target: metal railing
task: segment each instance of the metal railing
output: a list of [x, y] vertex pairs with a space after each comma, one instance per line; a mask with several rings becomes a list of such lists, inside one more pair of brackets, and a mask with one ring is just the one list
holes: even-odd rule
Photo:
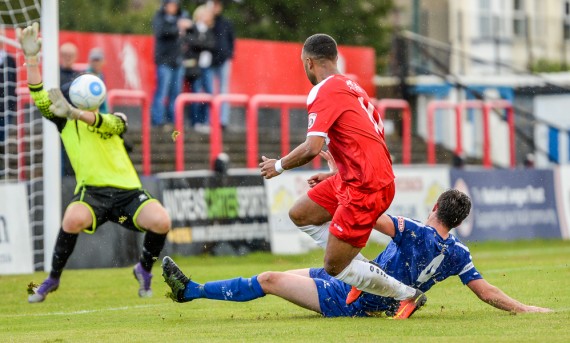
[[455, 154], [459, 156], [462, 152], [462, 144], [461, 121], [461, 111], [459, 106], [453, 102], [445, 100], [434, 100], [429, 103], [427, 107], [427, 163], [433, 166], [436, 162], [435, 139], [434, 124], [435, 111], [441, 109], [450, 110], [454, 110], [455, 114], [456, 136], [456, 143]]
[[133, 102], [140, 104], [141, 112], [142, 157], [142, 161], [143, 175], [148, 176], [151, 174], [151, 153], [150, 128], [151, 124], [149, 106], [147, 99], [147, 94], [141, 90], [117, 89], [112, 89], [107, 92], [107, 99], [109, 106], [109, 111], [112, 112], [115, 107], [120, 104], [129, 104]]
[[222, 133], [222, 128], [220, 120], [220, 115], [222, 104], [227, 103], [246, 106], [248, 104], [250, 97], [244, 94], [220, 94], [215, 96], [211, 102], [210, 125], [211, 125], [210, 146], [210, 166], [214, 162], [217, 157], [222, 151], [223, 142]]
[[212, 94], [204, 93], [180, 93], [175, 100], [175, 114], [174, 112], [175, 128], [177, 135], [175, 141], [175, 171], [183, 171], [185, 168], [184, 141], [185, 132], [184, 127], [184, 109], [185, 105], [198, 102], [211, 104], [214, 96]]
[[382, 119], [384, 119], [386, 111], [390, 109], [396, 109], [402, 111], [402, 164], [407, 165], [411, 164], [411, 111], [408, 102], [402, 99], [381, 99], [376, 102], [376, 107]]
[[509, 131], [509, 151], [510, 155], [509, 164], [513, 169], [516, 165], [514, 114], [512, 103], [505, 100], [493, 100], [485, 102], [478, 100], [471, 100], [463, 101], [457, 104], [449, 101], [435, 100], [428, 104], [427, 111], [427, 124], [428, 164], [436, 164], [434, 122], [435, 111], [438, 109], [453, 109], [455, 113], [456, 137], [456, 146], [455, 153], [460, 156], [463, 152], [462, 141], [462, 115], [465, 110], [474, 109], [480, 110], [482, 115], [483, 137], [482, 147], [483, 151], [483, 166], [486, 168], [492, 168], [491, 149], [490, 120], [491, 110], [498, 109], [502, 109], [507, 111], [507, 123]]
[[[289, 151], [290, 147], [289, 134], [289, 107], [302, 107], [306, 106], [306, 96], [298, 95], [282, 95], [258, 94], [251, 97], [247, 107], [246, 116], [246, 142], [247, 148], [246, 164], [247, 168], [258, 168], [258, 162], [258, 114], [260, 106], [279, 106], [281, 109], [281, 151], [282, 155], [286, 155]], [[316, 168], [320, 168], [320, 158], [315, 158], [312, 165]]]

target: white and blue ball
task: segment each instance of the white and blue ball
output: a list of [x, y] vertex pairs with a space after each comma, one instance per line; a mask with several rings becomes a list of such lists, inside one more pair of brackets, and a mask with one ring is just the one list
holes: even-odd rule
[[106, 95], [106, 86], [100, 78], [92, 74], [83, 74], [76, 78], [72, 83], [69, 90], [69, 96], [73, 105], [79, 109], [93, 111], [99, 108], [105, 99]]

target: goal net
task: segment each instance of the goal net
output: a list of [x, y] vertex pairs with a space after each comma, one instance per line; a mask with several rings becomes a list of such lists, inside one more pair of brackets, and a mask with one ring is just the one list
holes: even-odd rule
[[25, 26], [40, 20], [40, 0], [12, 0], [0, 2], [0, 185], [19, 183], [26, 184], [28, 198], [29, 220], [32, 238], [34, 270], [44, 270], [44, 264], [44, 177], [43, 162], [44, 158], [43, 139], [43, 123], [42, 116], [32, 102], [27, 89], [26, 76], [23, 65], [24, 59], [15, 36], [15, 28]]

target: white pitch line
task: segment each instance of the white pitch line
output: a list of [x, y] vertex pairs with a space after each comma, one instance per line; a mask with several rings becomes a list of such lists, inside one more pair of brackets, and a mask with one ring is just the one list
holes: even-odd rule
[[65, 312], [58, 312], [38, 313], [16, 314], [0, 314], [0, 318], [31, 317], [49, 316], [70, 315], [88, 314], [92, 313], [105, 312], [120, 311], [133, 309], [148, 308], [162, 306], [166, 304], [150, 304], [148, 305], [142, 305], [128, 306], [107, 308], [88, 310], [84, 310]]

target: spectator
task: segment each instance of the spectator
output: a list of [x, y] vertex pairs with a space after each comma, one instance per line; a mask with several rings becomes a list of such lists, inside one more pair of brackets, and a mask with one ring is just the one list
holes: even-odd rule
[[[9, 122], [11, 114], [15, 114], [16, 108], [16, 84], [17, 80], [16, 69], [16, 63], [14, 57], [9, 54], [5, 49], [4, 43], [0, 38], [0, 153], [4, 155], [5, 143], [4, 145], [5, 133], [5, 125]], [[7, 37], [3, 27], [0, 27], [0, 37]], [[4, 165], [0, 169], [0, 173], [4, 174]], [[4, 158], [0, 158], [0, 162], [3, 163]]]
[[[157, 78], [157, 82], [152, 107], [152, 124], [160, 127], [166, 123], [172, 123], [174, 116], [174, 103], [176, 98], [180, 93], [182, 89], [183, 73], [181, 45], [180, 38], [192, 25], [192, 21], [188, 17], [186, 12], [181, 10], [179, 0], [163, 0], [161, 7], [156, 13], [153, 19], [152, 24], [155, 37], [155, 59]], [[164, 101], [168, 96], [168, 103], [165, 117], [165, 105]]]
[[[222, 15], [224, 7], [223, 0], [214, 0], [214, 10], [215, 20], [213, 29], [216, 37], [216, 47], [213, 53], [212, 66], [212, 77], [217, 80], [219, 87], [218, 93], [223, 94], [229, 92], [229, 84], [231, 68], [231, 62], [234, 53], [235, 35], [233, 26], [229, 20]], [[229, 122], [229, 106], [227, 103], [222, 105], [220, 116], [220, 121], [223, 128], [227, 126]]]
[[69, 86], [67, 84], [71, 83], [78, 75], [78, 73], [73, 67], [77, 59], [78, 49], [73, 43], [68, 42], [60, 45], [60, 85], [62, 88], [65, 84], [67, 89]]
[[[211, 67], [212, 63], [212, 53], [216, 44], [216, 38], [212, 29], [214, 21], [214, 14], [211, 7], [206, 3], [197, 7], [193, 14], [194, 26], [187, 32], [186, 39], [188, 45], [186, 62], [191, 62], [192, 67], [186, 69], [186, 76], [188, 80], [193, 79], [191, 83], [193, 92], [198, 93], [198, 92], [213, 93], [213, 80]], [[192, 124], [198, 132], [209, 133], [209, 116], [208, 105], [196, 103], [192, 105]]]
[[[88, 67], [86, 71], [97, 76], [105, 83], [103, 72], [103, 67], [105, 62], [104, 55], [103, 51], [99, 48], [95, 47], [90, 50], [88, 58]], [[107, 99], [105, 99], [98, 109], [100, 113], [109, 113], [107, 103]]]

